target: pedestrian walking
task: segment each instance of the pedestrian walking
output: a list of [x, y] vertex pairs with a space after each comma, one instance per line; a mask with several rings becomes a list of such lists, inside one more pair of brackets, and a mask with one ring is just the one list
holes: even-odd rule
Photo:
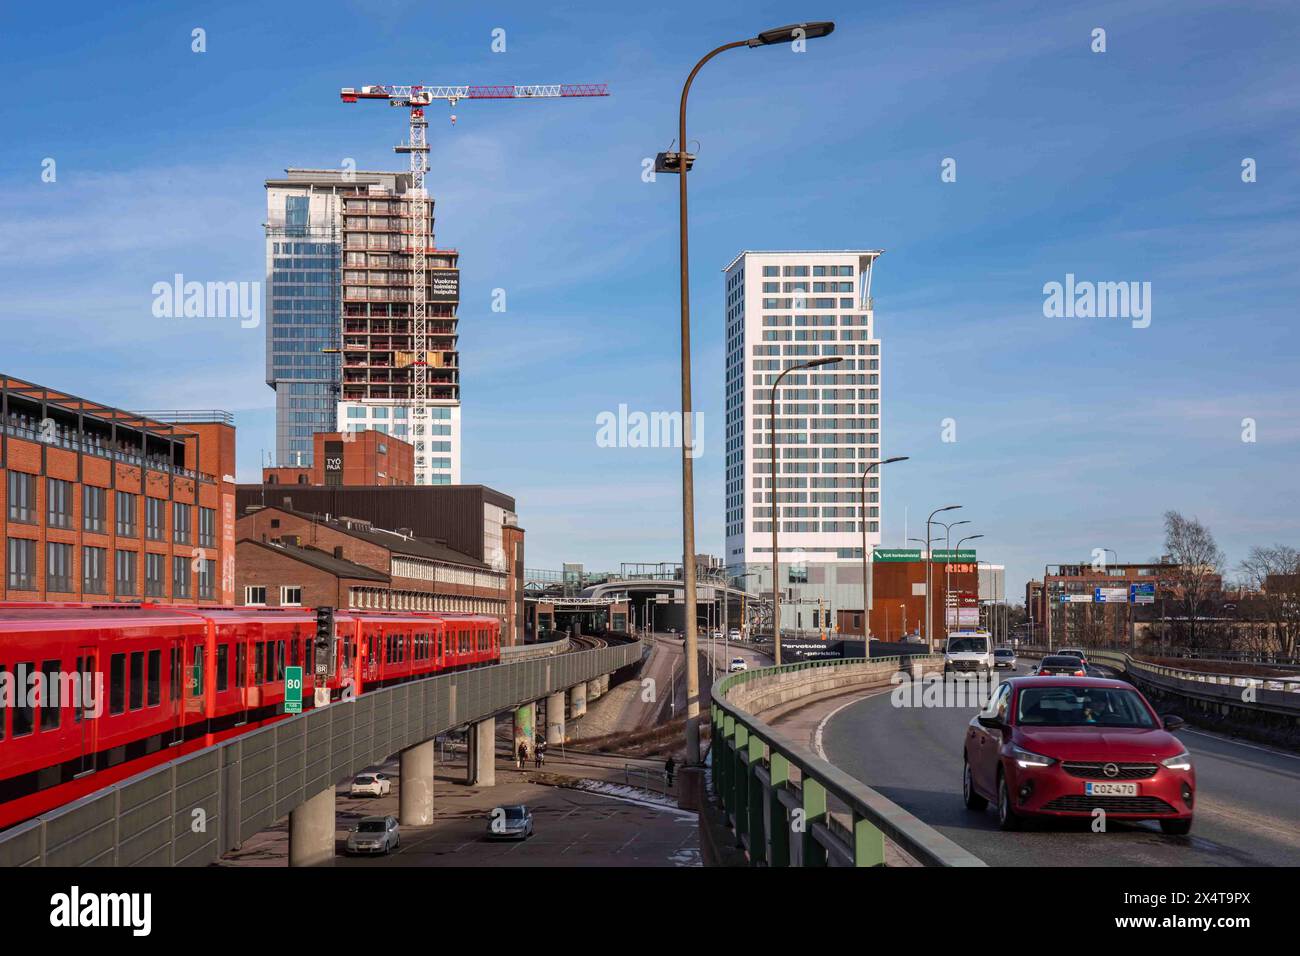
[[674, 758], [670, 755], [665, 765], [665, 773], [667, 786], [671, 787], [673, 784], [674, 775], [676, 767]]
[[517, 769], [523, 769], [525, 768], [528, 755], [528, 749], [525, 741], [520, 741], [517, 756]]

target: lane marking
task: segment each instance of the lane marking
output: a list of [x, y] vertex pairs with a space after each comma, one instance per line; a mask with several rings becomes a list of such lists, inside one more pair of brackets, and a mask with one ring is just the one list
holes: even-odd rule
[[878, 690], [846, 702], [828, 713], [819, 723], [814, 735], [814, 749], [818, 756], [829, 763], [833, 763], [828, 757], [823, 746], [823, 733], [830, 720], [847, 707], [860, 701], [892, 691], [892, 687], [887, 690]]
[[1295, 760], [1300, 760], [1300, 755], [1289, 753], [1258, 745], [1243, 742], [1237, 739], [1210, 732], [1190, 729], [1184, 726], [1174, 734], [1188, 733], [1213, 739], [1228, 744], [1259, 751], [1276, 756], [1289, 758]]

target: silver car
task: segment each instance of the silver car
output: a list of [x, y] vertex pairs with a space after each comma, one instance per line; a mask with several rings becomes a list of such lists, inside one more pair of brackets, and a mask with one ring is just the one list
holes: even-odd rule
[[487, 839], [512, 839], [525, 840], [533, 834], [533, 813], [525, 804], [498, 807], [491, 811], [488, 818]]
[[400, 835], [398, 821], [394, 816], [371, 816], [364, 818], [350, 831], [346, 845], [348, 854], [387, 854], [400, 847]]

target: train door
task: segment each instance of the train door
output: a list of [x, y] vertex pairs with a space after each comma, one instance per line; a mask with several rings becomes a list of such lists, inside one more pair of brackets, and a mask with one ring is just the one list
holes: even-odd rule
[[185, 649], [183, 639], [175, 638], [170, 641], [168, 673], [169, 677], [168, 704], [173, 713], [172, 725], [168, 730], [166, 743], [169, 747], [182, 743], [184, 736], [186, 697], [185, 690], [186, 682], [184, 674]]
[[80, 725], [80, 758], [76, 776], [92, 772], [95, 768], [95, 755], [97, 751], [97, 718], [105, 706], [103, 678], [97, 667], [97, 649], [93, 646], [83, 646], [78, 649], [77, 666], [79, 699], [73, 702], [74, 712]]

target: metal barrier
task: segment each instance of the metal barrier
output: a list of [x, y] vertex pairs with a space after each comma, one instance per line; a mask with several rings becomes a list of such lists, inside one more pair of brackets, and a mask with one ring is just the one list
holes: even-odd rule
[[559, 654], [566, 653], [570, 650], [570, 638], [561, 638], [555, 641], [511, 646], [501, 646], [500, 651], [502, 663], [509, 663], [536, 658], [554, 656]]
[[1107, 651], [1090, 651], [1088, 659], [1122, 671], [1136, 681], [1153, 686], [1166, 693], [1192, 698], [1203, 702], [1256, 711], [1262, 711], [1300, 718], [1300, 680], [1293, 678], [1274, 678], [1195, 671], [1161, 665], [1139, 660], [1126, 653]]
[[446, 674], [366, 693], [354, 700], [304, 712], [140, 774], [0, 834], [0, 866], [132, 866], [206, 865], [284, 816], [306, 800], [398, 752], [453, 729], [636, 663], [642, 655], [636, 642], [542, 659], [503, 664]]
[[[822, 759], [727, 699], [730, 691], [742, 685], [809, 671], [886, 663], [905, 665], [901, 658], [853, 659], [806, 662], [739, 673], [720, 678], [711, 689], [713, 786], [731, 823], [754, 865], [787, 866], [883, 866], [885, 836], [924, 866], [985, 866], [982, 861], [871, 788]], [[840, 826], [831, 816], [828, 798], [834, 798], [848, 810], [849, 827]], [[911, 657], [906, 666], [925, 663]], [[831, 675], [811, 673], [813, 679]]]

